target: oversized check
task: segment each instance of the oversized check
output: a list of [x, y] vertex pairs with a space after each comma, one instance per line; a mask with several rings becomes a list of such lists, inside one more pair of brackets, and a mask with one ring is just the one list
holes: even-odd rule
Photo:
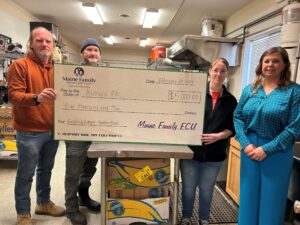
[[95, 141], [116, 142], [191, 145], [201, 145], [200, 135], [203, 129], [204, 110], [206, 91], [207, 75], [203, 73], [180, 72], [145, 70], [118, 68], [96, 67], [80, 65], [68, 65], [54, 64], [54, 87], [57, 93], [55, 104], [54, 129], [55, 139], [62, 140]]

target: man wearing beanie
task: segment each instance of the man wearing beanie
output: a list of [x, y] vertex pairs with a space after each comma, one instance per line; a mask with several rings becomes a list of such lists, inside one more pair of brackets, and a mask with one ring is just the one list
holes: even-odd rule
[[[97, 202], [91, 199], [89, 195], [89, 188], [91, 184], [91, 180], [94, 175], [96, 171], [96, 165], [98, 161], [98, 158], [87, 158], [87, 152], [92, 142], [70, 141], [66, 141], [66, 163], [65, 186], [65, 197], [66, 215], [71, 221], [73, 225], [86, 225], [87, 223], [86, 217], [81, 213], [79, 209], [79, 205], [84, 206], [93, 211], [100, 212], [100, 203]], [[100, 46], [97, 40], [92, 38], [88, 38], [83, 41], [81, 48], [81, 53], [83, 60], [83, 64], [91, 65], [96, 66], [99, 61], [101, 57], [101, 53]]]

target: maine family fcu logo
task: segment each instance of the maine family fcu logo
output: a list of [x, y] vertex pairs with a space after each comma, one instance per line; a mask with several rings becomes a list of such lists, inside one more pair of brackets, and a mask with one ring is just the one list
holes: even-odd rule
[[96, 82], [96, 79], [94, 78], [89, 74], [81, 67], [75, 67], [72, 75], [63, 76], [63, 80], [70, 84], [80, 84], [80, 85], [84, 84], [88, 85]]
[[75, 75], [79, 77], [83, 76], [84, 74], [84, 69], [81, 67], [76, 67], [74, 70], [74, 75]]

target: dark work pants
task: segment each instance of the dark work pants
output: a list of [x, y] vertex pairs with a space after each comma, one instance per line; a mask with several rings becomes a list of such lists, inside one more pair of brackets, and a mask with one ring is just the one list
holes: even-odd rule
[[79, 187], [82, 188], [88, 188], [91, 184], [91, 180], [94, 175], [96, 171], [96, 165], [98, 161], [98, 158], [87, 158], [87, 151], [92, 143], [90, 142], [66, 141], [66, 163], [65, 186], [65, 200], [66, 212], [69, 213], [78, 211], [79, 207], [78, 202], [77, 192]]

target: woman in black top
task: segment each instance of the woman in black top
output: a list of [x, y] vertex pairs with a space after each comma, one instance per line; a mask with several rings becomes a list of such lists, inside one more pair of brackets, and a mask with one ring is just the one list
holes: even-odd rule
[[209, 70], [210, 80], [206, 97], [204, 127], [203, 134], [199, 137], [202, 141], [202, 146], [188, 146], [194, 151], [194, 158], [191, 160], [181, 160], [180, 165], [183, 186], [182, 195], [183, 211], [182, 209], [183, 218], [180, 225], [187, 225], [192, 224], [191, 220], [194, 203], [196, 187], [199, 186], [199, 223], [204, 225], [208, 224], [210, 209], [215, 182], [223, 161], [226, 159], [226, 152], [229, 142], [229, 138], [235, 134], [233, 122], [233, 113], [237, 103], [236, 98], [228, 92], [223, 83], [228, 73], [229, 65], [226, 59], [222, 58], [217, 58], [212, 64]]

